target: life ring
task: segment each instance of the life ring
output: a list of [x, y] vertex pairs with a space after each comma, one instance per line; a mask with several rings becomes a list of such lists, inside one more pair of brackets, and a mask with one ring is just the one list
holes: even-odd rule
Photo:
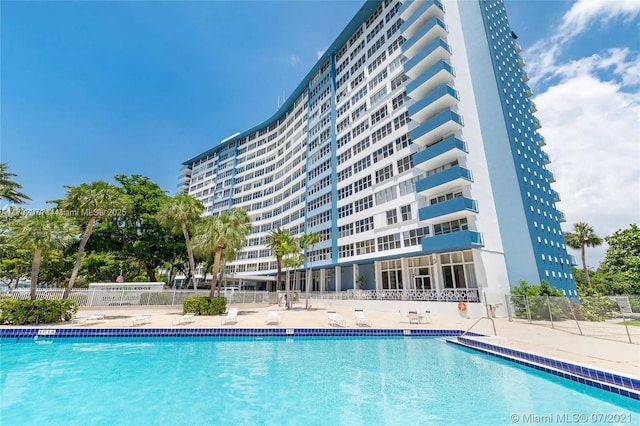
[[468, 311], [467, 310], [467, 305], [466, 303], [461, 301], [461, 302], [458, 303], [458, 310], [462, 312]]

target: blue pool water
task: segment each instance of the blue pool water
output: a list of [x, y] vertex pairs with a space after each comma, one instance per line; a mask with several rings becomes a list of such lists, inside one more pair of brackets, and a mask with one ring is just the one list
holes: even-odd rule
[[320, 425], [509, 425], [516, 415], [523, 422], [526, 416], [548, 416], [601, 413], [619, 413], [629, 417], [627, 424], [640, 424], [640, 402], [458, 347], [433, 338], [209, 338], [58, 339], [48, 344], [2, 342], [0, 346], [0, 425], [279, 425], [283, 424]]

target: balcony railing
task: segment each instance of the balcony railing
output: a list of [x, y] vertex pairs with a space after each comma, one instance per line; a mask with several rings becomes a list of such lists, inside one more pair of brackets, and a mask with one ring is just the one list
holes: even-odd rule
[[402, 50], [405, 56], [409, 58], [413, 57], [420, 49], [422, 47], [435, 38], [446, 38], [448, 31], [446, 24], [441, 20], [436, 17], [432, 17], [429, 21], [425, 22], [416, 32], [411, 35], [403, 33], [403, 34], [407, 40], [402, 46]]
[[445, 252], [473, 248], [483, 247], [484, 245], [482, 234], [480, 232], [469, 230], [461, 230], [459, 231], [426, 237], [422, 238], [422, 247], [424, 252]]
[[418, 53], [412, 58], [407, 61], [404, 66], [405, 72], [410, 78], [414, 79], [418, 78], [420, 74], [432, 66], [439, 60], [448, 59], [451, 54], [451, 50], [448, 44], [440, 38], [439, 38], [428, 44]]
[[431, 145], [423, 150], [416, 153], [414, 157], [414, 164], [422, 170], [429, 170], [437, 165], [452, 161], [465, 155], [468, 151], [465, 142], [452, 136]]
[[432, 90], [440, 85], [448, 83], [454, 79], [455, 73], [453, 67], [443, 60], [440, 60], [414, 80], [411, 81], [406, 85], [407, 95], [413, 99], [419, 99]]
[[425, 146], [440, 139], [443, 135], [452, 134], [463, 127], [463, 122], [462, 117], [458, 114], [450, 110], [446, 110], [426, 121], [411, 131], [412, 139], [414, 143]]
[[476, 213], [478, 212], [476, 200], [464, 197], [458, 197], [446, 201], [424, 207], [419, 210], [419, 218], [421, 221], [428, 220], [465, 211]]
[[422, 290], [417, 289], [395, 290], [350, 290], [337, 292], [329, 290], [325, 292], [314, 292], [310, 294], [309, 299], [340, 300], [366, 300], [389, 301], [427, 301], [450, 302], [466, 301], [467, 302], [480, 302], [479, 290], [475, 288], [467, 289], [452, 289], [432, 290], [428, 289]]
[[452, 87], [445, 84], [428, 93], [425, 97], [417, 101], [408, 108], [409, 115], [412, 120], [421, 123], [430, 118], [447, 107], [452, 107], [459, 99], [458, 92]]
[[444, 11], [444, 5], [438, 0], [432, 0], [424, 2], [412, 1], [407, 0], [398, 10], [398, 15], [407, 22], [408, 21], [418, 19], [413, 17], [417, 15], [419, 16], [427, 13], [427, 17], [436, 16], [443, 17]]
[[416, 192], [423, 193], [434, 190], [446, 184], [454, 184], [461, 183], [464, 181], [473, 182], [471, 171], [457, 165], [417, 181], [416, 184]]

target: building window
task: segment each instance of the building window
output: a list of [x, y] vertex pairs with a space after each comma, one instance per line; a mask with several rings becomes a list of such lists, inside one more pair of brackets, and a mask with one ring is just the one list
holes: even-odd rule
[[422, 238], [429, 235], [429, 226], [424, 227], [404, 232], [403, 233], [404, 246], [407, 247], [419, 245], [421, 244]]
[[348, 257], [350, 257], [354, 255], [354, 247], [353, 243], [349, 244], [348, 244], [340, 246], [338, 252], [339, 258]]
[[398, 218], [397, 211], [395, 208], [387, 211], [386, 214], [387, 225], [392, 225], [398, 223]]
[[355, 231], [356, 233], [360, 233], [368, 231], [372, 229], [373, 229], [373, 217], [369, 217], [364, 219], [356, 221], [355, 224]]
[[412, 219], [411, 206], [412, 205], [406, 205], [399, 208], [401, 209], [401, 213], [402, 221], [408, 221]]
[[393, 177], [393, 164], [390, 164], [376, 171], [376, 183], [381, 183], [392, 177]]
[[403, 172], [411, 170], [413, 167], [413, 158], [414, 154], [413, 153], [397, 161], [398, 173], [403, 173]]
[[468, 229], [467, 219], [465, 218], [452, 221], [434, 225], [434, 235], [438, 235], [450, 233]]
[[396, 233], [380, 237], [377, 238], [378, 251], [384, 251], [396, 249], [401, 247], [400, 233]]
[[361, 255], [373, 253], [375, 252], [375, 240], [373, 239], [367, 239], [369, 240], [360, 241], [355, 243], [356, 251], [356, 255]]

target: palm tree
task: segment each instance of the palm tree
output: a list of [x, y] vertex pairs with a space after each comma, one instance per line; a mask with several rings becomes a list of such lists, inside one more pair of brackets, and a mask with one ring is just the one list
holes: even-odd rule
[[266, 247], [270, 249], [273, 256], [276, 257], [277, 263], [277, 269], [276, 290], [277, 290], [282, 280], [282, 265], [283, 257], [288, 254], [287, 250], [289, 249], [293, 238], [289, 231], [279, 228], [270, 232], [266, 239]]
[[591, 285], [591, 281], [586, 263], [585, 252], [585, 247], [595, 247], [602, 244], [602, 239], [596, 235], [592, 226], [585, 222], [579, 222], [575, 224], [574, 223], [573, 232], [565, 233], [565, 240], [568, 247], [575, 249], [579, 249], [581, 252], [581, 258], [583, 267], [589, 288]]
[[191, 241], [190, 234], [203, 211], [204, 207], [202, 202], [185, 193], [180, 193], [163, 205], [158, 215], [158, 220], [161, 225], [169, 229], [176, 234], [182, 233], [185, 239], [189, 263], [190, 273], [194, 291], [198, 290], [195, 275], [195, 264]]
[[28, 247], [33, 253], [33, 258], [31, 272], [31, 277], [30, 296], [33, 301], [36, 297], [36, 289], [42, 256], [48, 250], [52, 248], [64, 246], [74, 241], [80, 233], [79, 228], [63, 216], [47, 214], [26, 216], [17, 220], [11, 224], [8, 238], [10, 242], [19, 247]]
[[[305, 232], [301, 238], [301, 243], [304, 253], [305, 258], [307, 258], [307, 250], [312, 249], [314, 245], [320, 242], [322, 238], [321, 234], [313, 232]], [[306, 283], [305, 287], [306, 293], [306, 298], [305, 309], [309, 309], [309, 298], [310, 288], [312, 280], [312, 263], [310, 257], [308, 260], [308, 268], [306, 276]]]
[[70, 279], [62, 299], [67, 299], [78, 275], [84, 250], [96, 221], [113, 219], [119, 215], [124, 215], [131, 205], [129, 197], [119, 188], [102, 180], [90, 183], [84, 183], [76, 187], [66, 186], [67, 190], [66, 198], [58, 201], [59, 208], [70, 212], [84, 224], [84, 230]]
[[196, 228], [196, 234], [193, 239], [193, 248], [200, 253], [213, 253], [212, 282], [210, 297], [214, 296], [216, 289], [219, 296], [219, 287], [220, 281], [218, 276], [221, 264], [221, 260], [224, 250], [228, 247], [241, 248], [245, 243], [245, 241], [251, 230], [251, 222], [250, 217], [245, 210], [235, 208], [228, 211], [223, 212], [218, 216], [208, 216], [201, 221]]
[[17, 175], [8, 171], [9, 167], [7, 163], [0, 163], [0, 201], [5, 200], [11, 203], [20, 204], [24, 204], [26, 201], [31, 200], [29, 196], [19, 191], [23, 186], [11, 179]]
[[286, 276], [286, 284], [287, 304], [286, 302], [287, 309], [291, 309], [293, 300], [292, 295], [293, 283], [290, 283], [289, 274], [291, 269], [296, 269], [302, 266], [304, 258], [303, 254], [299, 251], [301, 250], [300, 243], [298, 239], [292, 239], [290, 247], [285, 247], [289, 253], [287, 257], [283, 261], [284, 266], [287, 267]]

